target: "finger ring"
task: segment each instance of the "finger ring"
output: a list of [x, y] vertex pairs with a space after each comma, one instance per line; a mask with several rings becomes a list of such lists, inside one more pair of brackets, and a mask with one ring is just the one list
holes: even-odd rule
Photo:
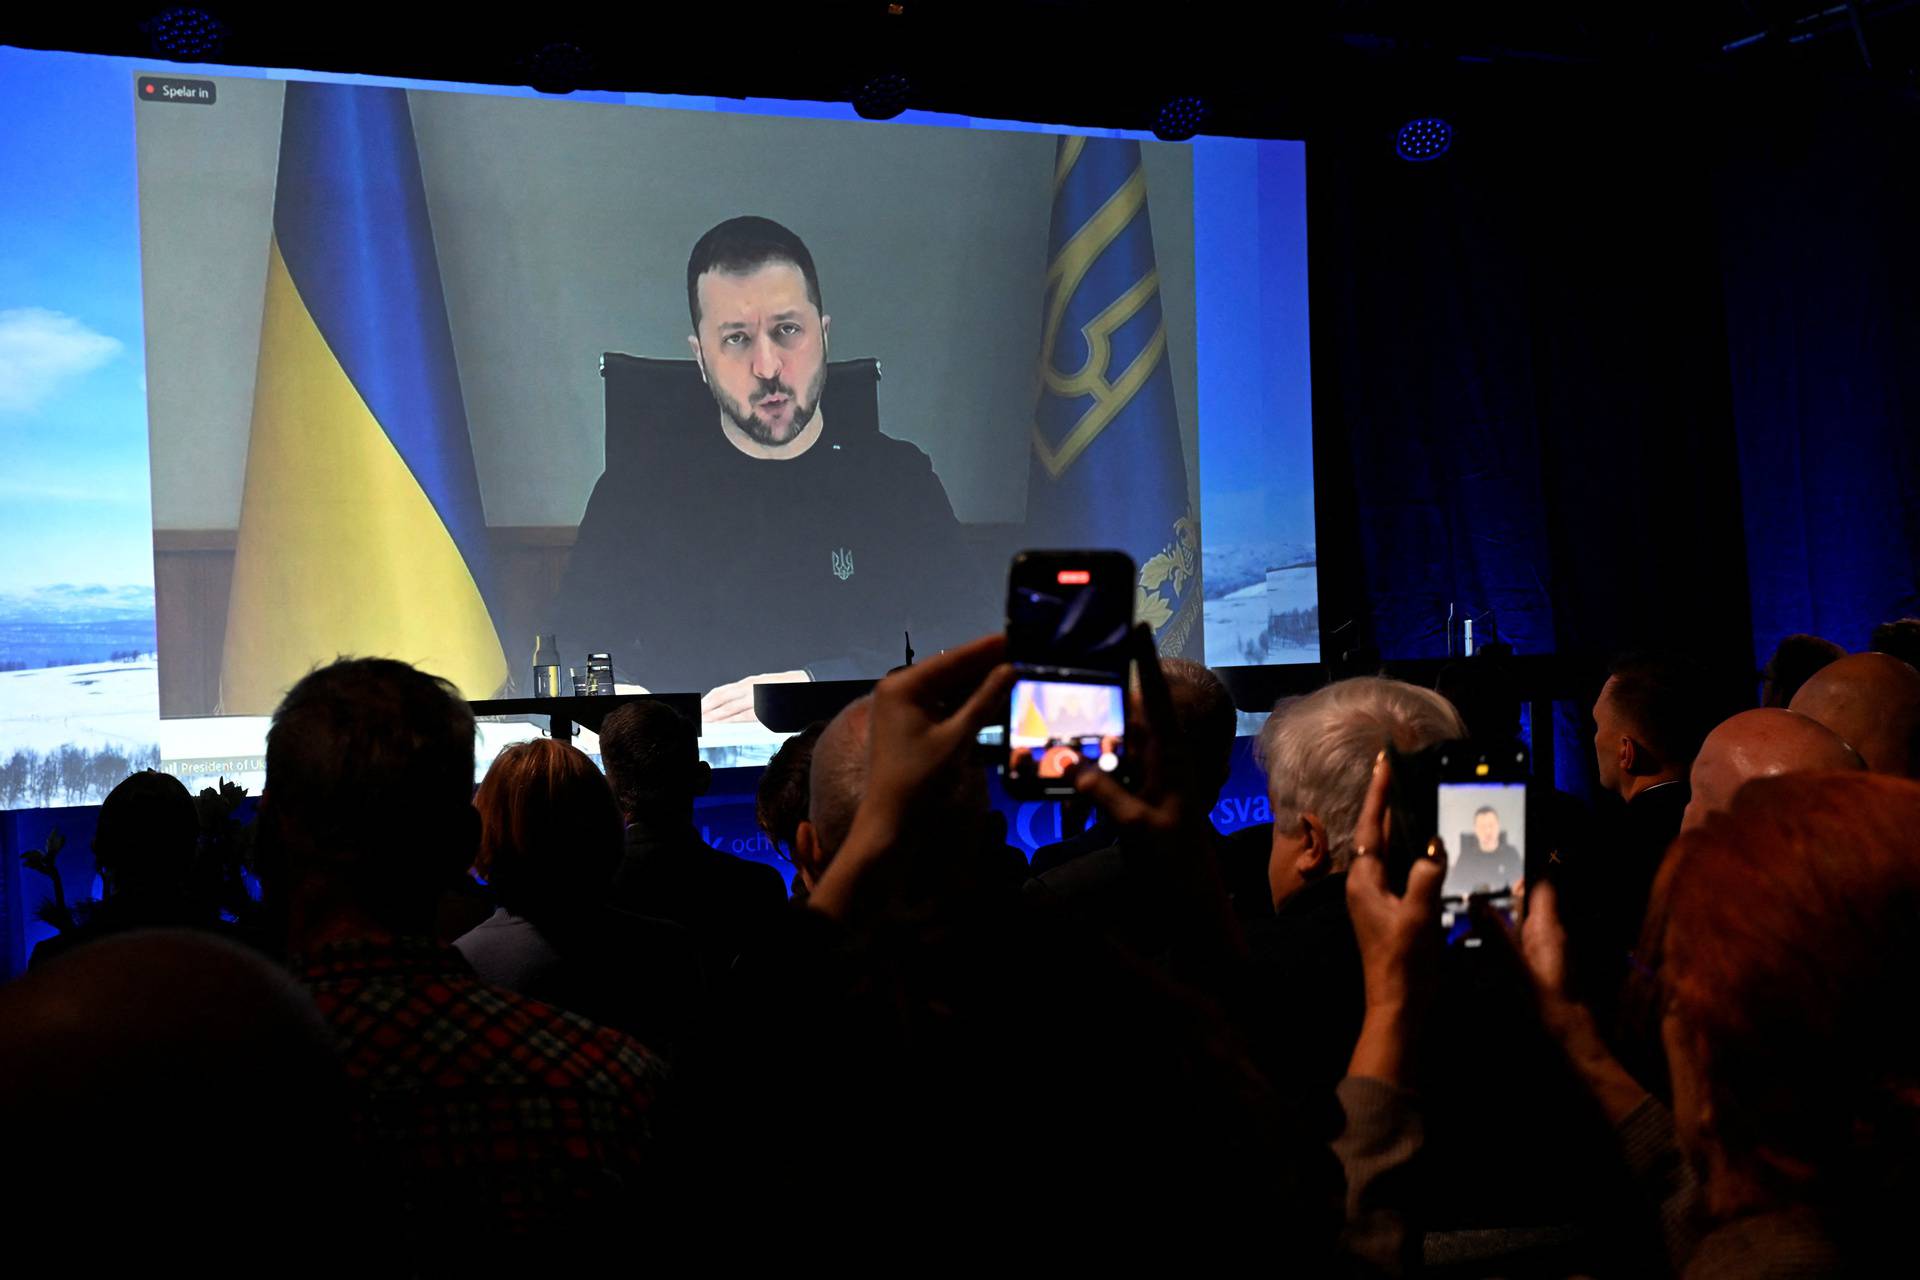
[[1357, 858], [1363, 858], [1369, 856], [1370, 851], [1365, 845], [1356, 845], [1353, 855]]
[[1427, 858], [1440, 861], [1445, 859], [1445, 847], [1440, 837], [1435, 836], [1429, 839], [1425, 852]]

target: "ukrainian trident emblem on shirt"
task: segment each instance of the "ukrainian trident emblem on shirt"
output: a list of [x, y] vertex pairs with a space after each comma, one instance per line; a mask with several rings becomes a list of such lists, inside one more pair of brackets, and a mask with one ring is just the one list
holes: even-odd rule
[[843, 547], [832, 552], [831, 561], [833, 574], [841, 581], [845, 581], [851, 577], [854, 571], [853, 554], [851, 550]]

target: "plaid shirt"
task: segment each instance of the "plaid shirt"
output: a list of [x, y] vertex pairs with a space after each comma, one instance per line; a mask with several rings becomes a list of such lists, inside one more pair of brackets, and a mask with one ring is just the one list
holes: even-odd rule
[[408, 1233], [430, 1239], [493, 1237], [620, 1215], [645, 1196], [650, 1177], [650, 1112], [664, 1069], [637, 1040], [478, 979], [458, 952], [418, 939], [387, 944], [353, 942], [325, 947], [308, 957], [300, 972], [322, 1015], [336, 1031], [357, 1097], [351, 1120], [357, 1145], [367, 1155]]

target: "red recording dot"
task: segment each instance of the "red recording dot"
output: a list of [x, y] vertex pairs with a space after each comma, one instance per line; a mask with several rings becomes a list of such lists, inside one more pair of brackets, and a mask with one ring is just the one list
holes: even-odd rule
[[150, 83], [144, 86], [144, 92], [150, 95], [155, 92], [155, 86]]

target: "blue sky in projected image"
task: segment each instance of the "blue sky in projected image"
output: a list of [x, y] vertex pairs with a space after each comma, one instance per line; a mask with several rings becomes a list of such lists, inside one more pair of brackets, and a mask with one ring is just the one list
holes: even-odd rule
[[0, 81], [8, 84], [7, 127], [0, 131], [0, 172], [8, 175], [8, 199], [0, 204], [0, 439], [5, 441], [6, 467], [0, 473], [0, 527], [7, 529], [7, 555], [0, 558], [0, 613], [18, 617], [17, 597], [57, 583], [93, 585], [151, 590], [152, 562], [139, 251], [130, 73], [124, 65], [79, 57], [0, 49]]

